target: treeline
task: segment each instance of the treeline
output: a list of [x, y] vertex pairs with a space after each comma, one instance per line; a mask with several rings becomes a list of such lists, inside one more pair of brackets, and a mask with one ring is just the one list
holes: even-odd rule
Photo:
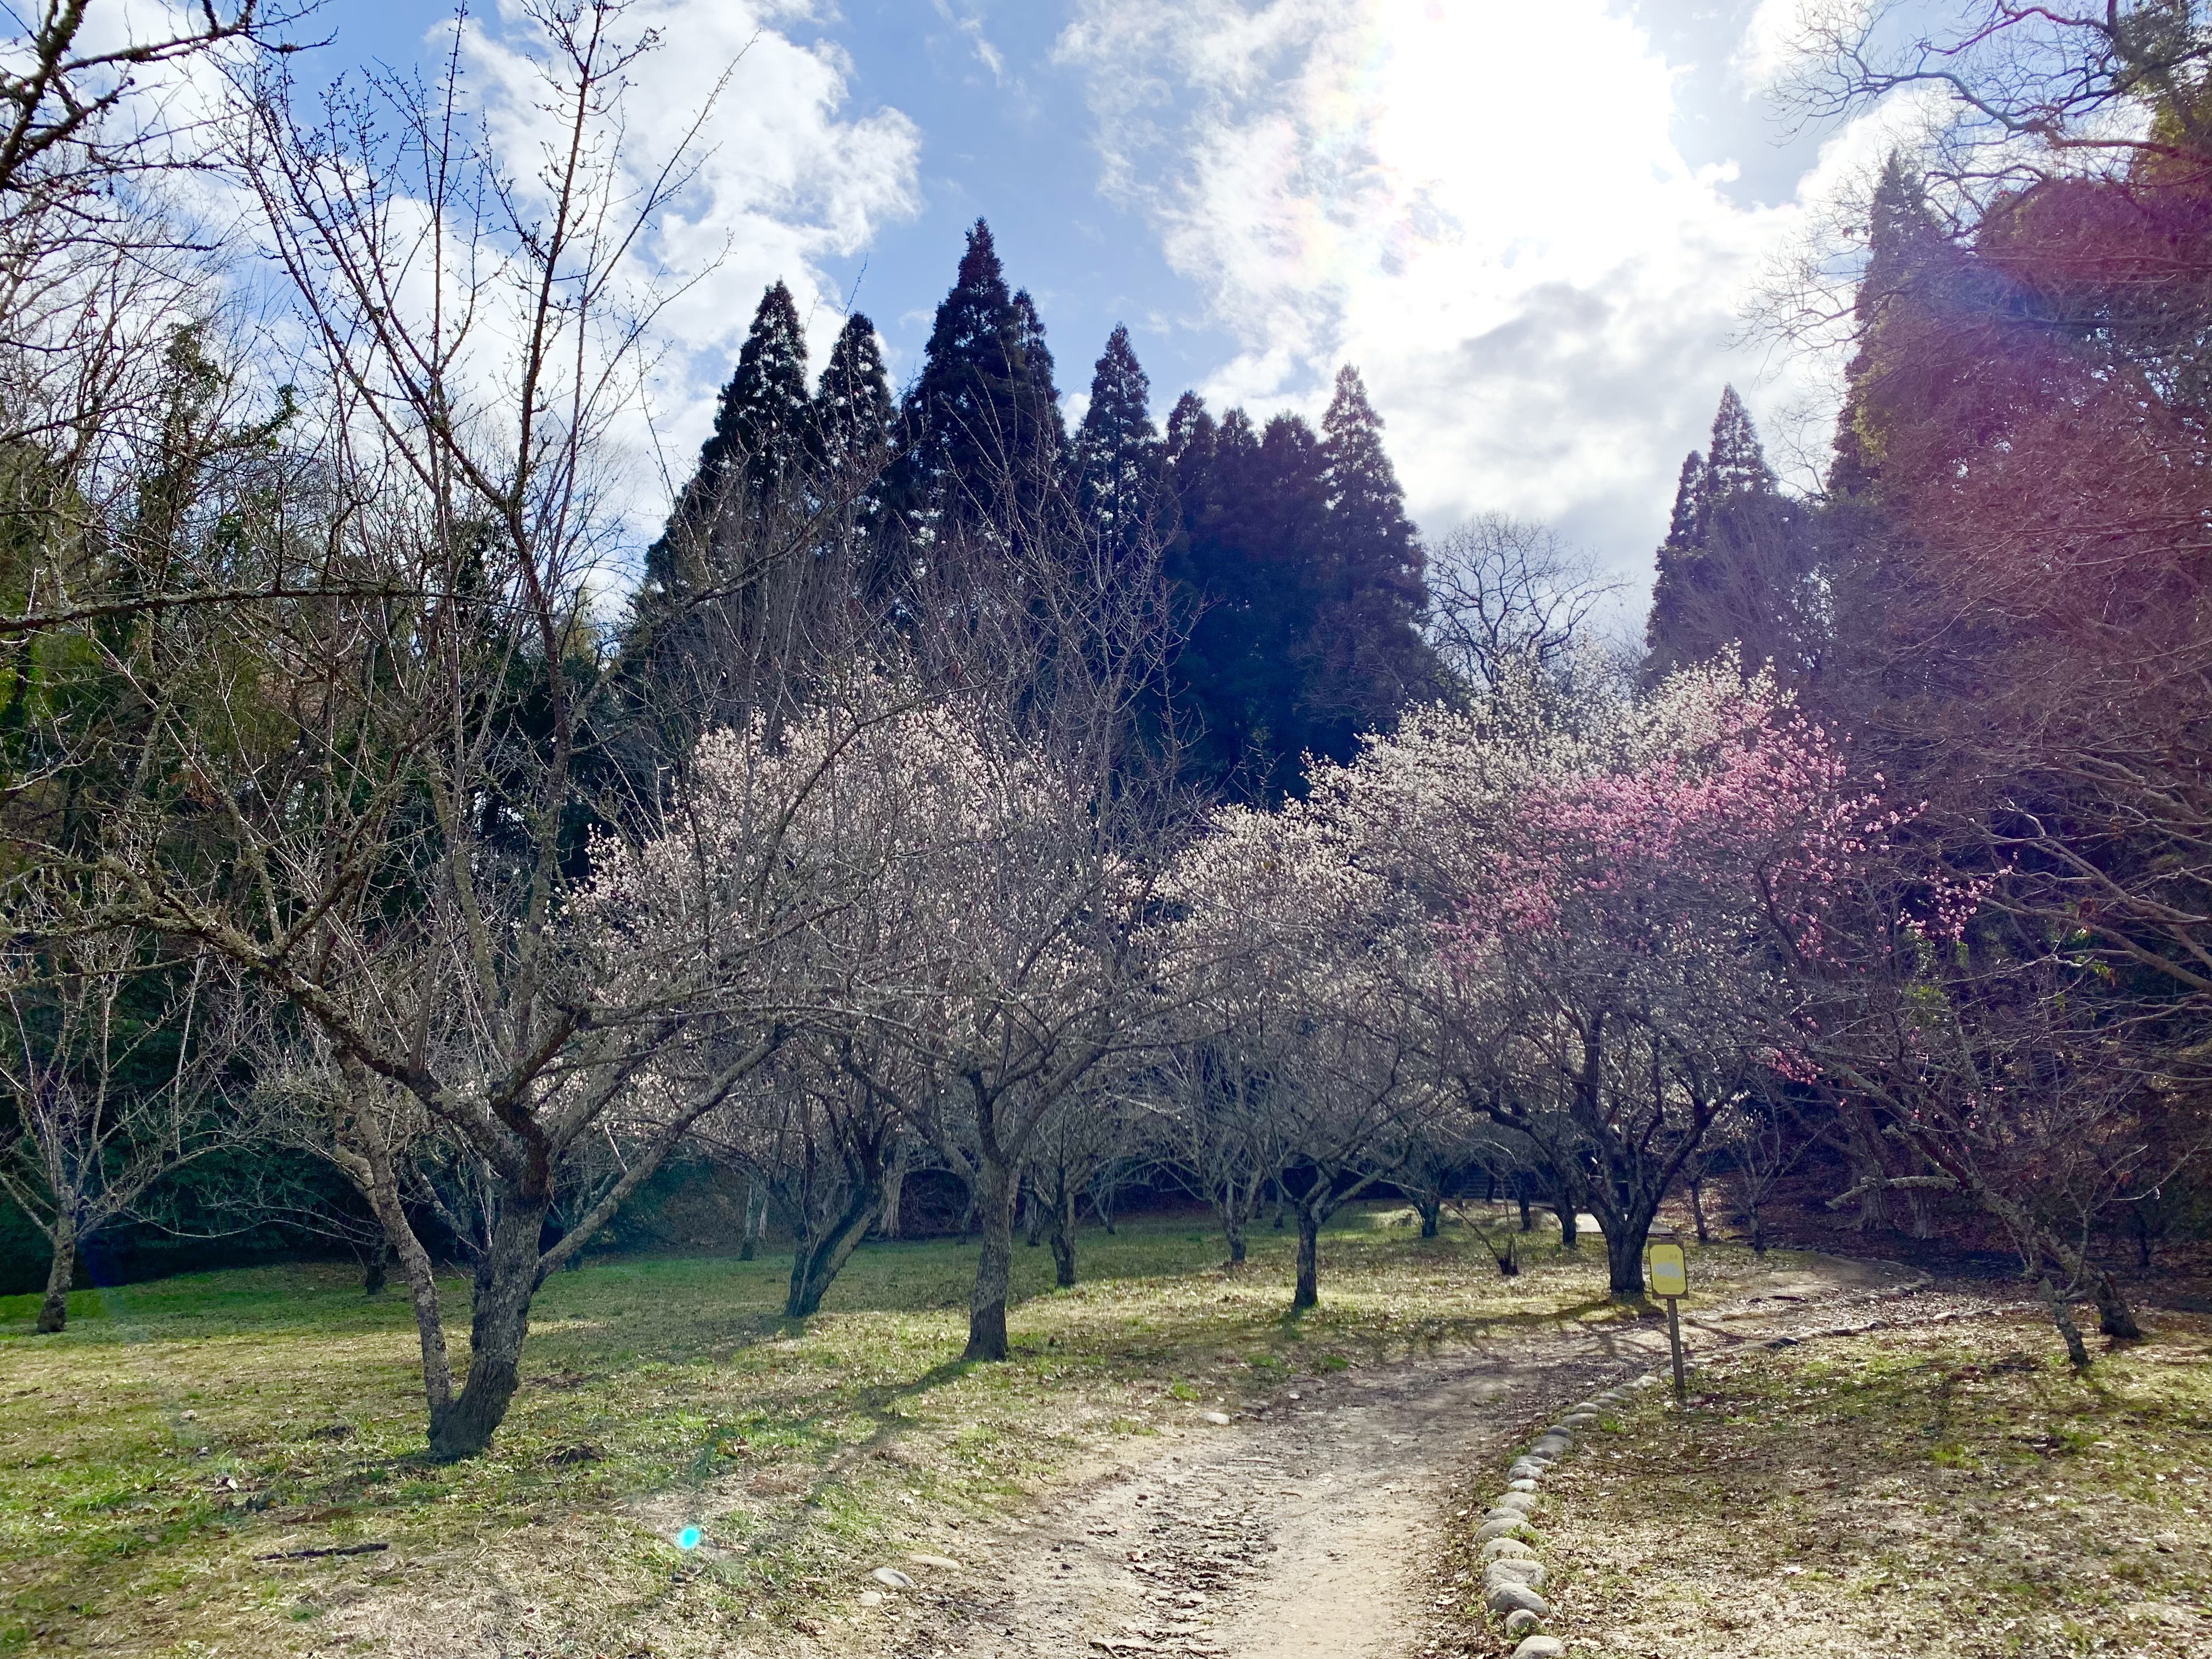
[[[827, 601], [883, 609], [920, 566], [943, 565], [970, 540], [1004, 538], [1018, 554], [1099, 562], [1098, 576], [1160, 580], [1174, 641], [1146, 712], [1148, 730], [1190, 787], [1213, 797], [1273, 803], [1299, 787], [1305, 757], [1349, 760], [1361, 733], [1386, 726], [1405, 708], [1448, 695], [1451, 679], [1421, 634], [1428, 607], [1424, 554], [1358, 371], [1340, 370], [1320, 431], [1289, 413], [1257, 425], [1241, 408], [1216, 417], [1194, 392], [1176, 401], [1164, 437], [1151, 412], [1151, 386], [1124, 327], [1115, 329], [1095, 367], [1083, 421], [1068, 433], [1042, 321], [1026, 291], [1011, 290], [987, 223], [979, 220], [933, 323], [919, 374], [902, 397], [894, 397], [872, 323], [861, 314], [847, 319], [815, 384], [798, 307], [781, 282], [764, 293], [705, 444], [665, 534], [652, 545], [620, 647], [623, 675], [692, 705], [694, 731], [752, 705], [795, 666], [786, 657]], [[769, 594], [765, 575], [834, 504], [860, 544], [842, 558], [797, 561], [776, 581], [806, 591]], [[719, 690], [687, 684], [708, 662]], [[732, 654], [756, 659], [733, 678]]]

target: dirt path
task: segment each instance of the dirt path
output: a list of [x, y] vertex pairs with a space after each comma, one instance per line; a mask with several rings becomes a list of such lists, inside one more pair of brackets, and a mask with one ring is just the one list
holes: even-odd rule
[[[975, 1540], [991, 1565], [922, 1578], [887, 1648], [902, 1659], [953, 1654], [969, 1659], [1066, 1659], [1080, 1654], [1212, 1656], [1225, 1659], [1409, 1659], [1423, 1644], [1425, 1559], [1443, 1512], [1491, 1498], [1511, 1443], [1558, 1406], [1664, 1361], [1665, 1329], [1641, 1322], [1569, 1334], [1504, 1340], [1449, 1356], [1337, 1375], [1279, 1392], [1264, 1410], [1227, 1425], [1204, 1423], [1145, 1446], [1077, 1485], [1058, 1504]], [[1692, 1346], [1774, 1334], [1894, 1288], [1910, 1274], [1881, 1264], [1822, 1258], [1814, 1267], [1772, 1274], [1741, 1301], [1704, 1314], [1691, 1325]]]

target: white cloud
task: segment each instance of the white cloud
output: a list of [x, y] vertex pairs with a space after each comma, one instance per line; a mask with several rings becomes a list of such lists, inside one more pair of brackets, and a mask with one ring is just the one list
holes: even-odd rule
[[[636, 62], [623, 101], [619, 161], [630, 189], [644, 191], [711, 100], [711, 112], [696, 140], [696, 173], [629, 261], [635, 286], [680, 289], [659, 316], [654, 338], [660, 357], [654, 392], [666, 465], [680, 477], [710, 423], [714, 396], [730, 369], [764, 287], [779, 279], [788, 283], [806, 322], [817, 368], [844, 316], [844, 301], [821, 264], [864, 249], [884, 224], [918, 211], [919, 130], [896, 108], [854, 112], [845, 108], [850, 66], [840, 47], [827, 40], [802, 41], [791, 31], [817, 15], [807, 0], [640, 0], [622, 18], [626, 32], [657, 31], [661, 45]], [[467, 82], [486, 112], [495, 147], [511, 172], [533, 172], [552, 133], [530, 41], [536, 31], [519, 0], [501, 0], [495, 19], [472, 23], [464, 42]], [[666, 508], [665, 479], [641, 477], [639, 514], [650, 518]]]
[[1436, 528], [1479, 508], [1498, 508], [1558, 522], [1625, 570], [1645, 559], [1662, 526], [1682, 451], [1701, 439], [1723, 382], [1734, 379], [1758, 409], [1794, 399], [1796, 387], [1759, 385], [1765, 360], [1729, 349], [1760, 265], [1802, 220], [1799, 207], [1738, 207], [1722, 189], [1732, 170], [1691, 167], [1670, 138], [1677, 73], [1631, 19], [1606, 0], [1556, 0], [1546, 7], [1401, 0], [1081, 0], [1060, 52], [1088, 70], [1108, 188], [1147, 210], [1174, 267], [1199, 283], [1243, 348], [1204, 388], [1214, 398], [1317, 411], [1334, 364], [1357, 362], [1391, 428], [1391, 446], [1418, 515]]

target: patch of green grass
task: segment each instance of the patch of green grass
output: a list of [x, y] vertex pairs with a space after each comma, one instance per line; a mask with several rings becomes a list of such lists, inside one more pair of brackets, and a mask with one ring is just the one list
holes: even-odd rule
[[[1346, 1210], [1324, 1234], [1322, 1307], [1286, 1323], [1294, 1237], [1261, 1230], [1245, 1267], [1225, 1273], [1219, 1239], [1179, 1217], [1083, 1235], [1080, 1285], [1055, 1291], [1046, 1251], [1017, 1251], [1012, 1361], [959, 1364], [975, 1249], [950, 1242], [866, 1245], [805, 1326], [781, 1317], [788, 1261], [696, 1257], [605, 1261], [553, 1276], [536, 1302], [521, 1391], [489, 1455], [447, 1467], [426, 1459], [416, 1338], [402, 1291], [369, 1300], [334, 1266], [264, 1267], [110, 1289], [60, 1337], [30, 1335], [37, 1297], [0, 1302], [0, 1644], [77, 1643], [163, 1656], [210, 1648], [283, 1652], [296, 1614], [316, 1624], [315, 1642], [403, 1645], [408, 1611], [496, 1577], [538, 1589], [524, 1613], [485, 1613], [515, 1645], [603, 1647], [819, 1607], [822, 1589], [878, 1551], [951, 1545], [969, 1527], [1120, 1438], [1191, 1420], [1196, 1403], [1259, 1399], [1307, 1374], [1396, 1358], [1507, 1328], [1566, 1322], [1602, 1294], [1602, 1250], [1565, 1256], [1540, 1233], [1511, 1280], [1459, 1229], [1419, 1242], [1390, 1206]], [[376, 1542], [392, 1546], [376, 1555], [269, 1563], [257, 1556]], [[466, 1357], [466, 1285], [446, 1285], [456, 1364]], [[686, 1558], [672, 1540], [693, 1522], [720, 1541]]]

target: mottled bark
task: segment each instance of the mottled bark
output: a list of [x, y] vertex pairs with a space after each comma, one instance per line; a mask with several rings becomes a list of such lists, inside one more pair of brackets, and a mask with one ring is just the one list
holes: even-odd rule
[[2040, 1279], [2039, 1289], [2051, 1316], [2066, 1346], [2071, 1364], [2078, 1370], [2087, 1370], [2092, 1363], [2081, 1332], [2064, 1301], [2058, 1295], [2050, 1278], [2046, 1275]]
[[476, 1455], [488, 1448], [520, 1384], [520, 1361], [526, 1336], [530, 1306], [542, 1277], [540, 1242], [549, 1204], [510, 1195], [493, 1231], [472, 1309], [470, 1362], [463, 1388], [442, 1413], [433, 1408], [429, 1441], [432, 1455], [441, 1462]]
[[856, 1183], [843, 1211], [823, 1232], [811, 1238], [802, 1237], [795, 1242], [786, 1314], [790, 1318], [807, 1318], [817, 1312], [824, 1294], [881, 1213], [884, 1190], [879, 1187]]
[[65, 1328], [67, 1317], [66, 1297], [74, 1273], [77, 1243], [74, 1231], [64, 1224], [56, 1227], [45, 1293], [35, 1325], [36, 1334], [59, 1334]]
[[1077, 1282], [1077, 1264], [1075, 1246], [1077, 1192], [1072, 1184], [1066, 1187], [1048, 1220], [1051, 1249], [1054, 1263], [1056, 1285], [1062, 1288], [1073, 1287]]
[[979, 1168], [973, 1192], [975, 1218], [982, 1237], [971, 1303], [969, 1337], [963, 1358], [973, 1361], [1001, 1361], [1008, 1356], [1006, 1306], [1009, 1291], [1018, 1184], [1018, 1170], [988, 1158]]
[[1299, 1314], [1318, 1305], [1318, 1234], [1322, 1219], [1316, 1210], [1303, 1204], [1297, 1206], [1297, 1279], [1291, 1312]]

